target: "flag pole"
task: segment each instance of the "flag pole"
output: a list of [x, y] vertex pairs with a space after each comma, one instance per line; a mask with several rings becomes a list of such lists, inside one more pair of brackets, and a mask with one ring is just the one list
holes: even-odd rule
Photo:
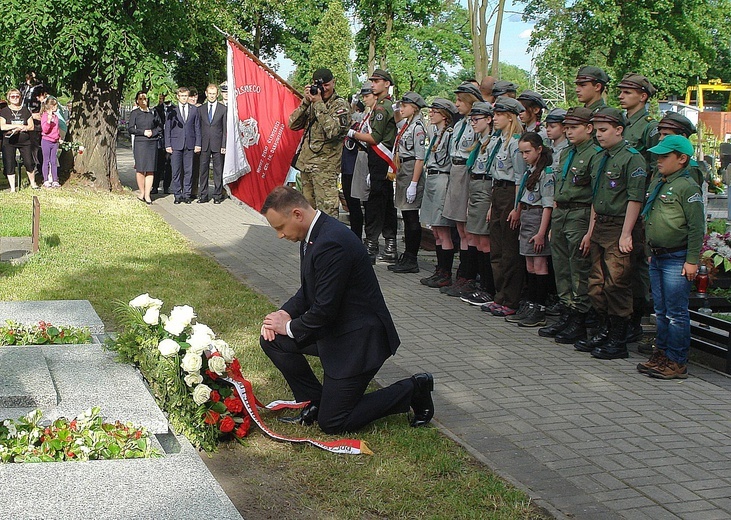
[[302, 99], [303, 95], [300, 93], [285, 80], [279, 76], [276, 72], [263, 62], [231, 35], [221, 29], [214, 24], [213, 27], [228, 39], [227, 40], [233, 44], [248, 56], [253, 61], [259, 66], [265, 70], [284, 86], [299, 98]]

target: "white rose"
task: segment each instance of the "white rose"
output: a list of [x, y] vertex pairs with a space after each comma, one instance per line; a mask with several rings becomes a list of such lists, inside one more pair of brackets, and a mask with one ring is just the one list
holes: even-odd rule
[[164, 357], [168, 357], [177, 353], [180, 349], [180, 345], [175, 341], [171, 339], [164, 339], [159, 343], [158, 348], [160, 352]]
[[199, 374], [201, 373], [193, 373], [186, 375], [184, 378], [185, 383], [190, 387], [193, 387], [194, 385], [202, 383], [203, 379], [203, 377]]
[[211, 341], [215, 339], [215, 334], [206, 324], [197, 323], [191, 327], [194, 335], [208, 335]]
[[222, 357], [218, 356], [214, 356], [208, 359], [208, 366], [209, 370], [210, 370], [218, 375], [223, 375], [226, 370], [226, 361]]
[[153, 308], [157, 308], [158, 310], [162, 307], [163, 303], [163, 301], [158, 299], [152, 298], [151, 297], [148, 303], [148, 307]]
[[150, 307], [148, 309], [143, 317], [144, 322], [150, 325], [157, 325], [159, 322], [159, 317], [160, 313], [158, 307]]
[[171, 318], [166, 321], [164, 325], [164, 329], [171, 334], [177, 336], [181, 334], [184, 330], [188, 324], [178, 321], [174, 320], [171, 314]]
[[235, 358], [235, 352], [225, 341], [221, 340], [215, 340], [211, 343], [215, 348], [222, 356], [226, 363], [231, 363]]
[[211, 343], [211, 338], [207, 334], [195, 333], [186, 341], [191, 345], [189, 351], [198, 354], [200, 354], [208, 348]]
[[207, 402], [210, 398], [211, 388], [204, 384], [198, 384], [193, 391], [193, 399], [196, 404], [201, 405]]
[[185, 305], [183, 306], [177, 306], [172, 309], [170, 316], [170, 321], [177, 321], [183, 324], [184, 327], [190, 325], [191, 321], [196, 317], [196, 315], [192, 307]]
[[186, 353], [181, 362], [181, 368], [185, 371], [189, 373], [194, 373], [199, 371], [202, 366], [202, 359], [200, 355], [190, 352]]
[[144, 308], [148, 307], [151, 299], [148, 293], [145, 293], [138, 296], [129, 302], [129, 306], [139, 308]]

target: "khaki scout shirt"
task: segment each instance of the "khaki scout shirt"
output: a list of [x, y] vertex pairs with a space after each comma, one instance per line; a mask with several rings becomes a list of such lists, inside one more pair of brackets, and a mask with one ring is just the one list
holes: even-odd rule
[[378, 144], [382, 144], [392, 151], [395, 141], [396, 133], [396, 125], [390, 96], [386, 95], [379, 99], [374, 108], [370, 119], [371, 129], [371, 135]]
[[631, 146], [641, 153], [645, 159], [649, 173], [647, 182], [656, 170], [656, 157], [646, 150], [658, 144], [660, 137], [658, 129], [658, 122], [653, 119], [649, 114], [645, 108], [628, 117], [628, 124], [624, 131], [623, 136]]
[[[613, 147], [597, 154], [592, 163], [592, 175], [595, 186], [595, 195], [593, 199], [593, 204], [596, 214], [601, 215], [619, 217], [624, 217], [629, 201], [641, 202], [645, 201], [645, 186], [647, 174], [645, 160], [639, 152], [629, 146], [624, 140]], [[603, 173], [598, 170], [606, 153], [609, 157], [605, 164]]]
[[[601, 148], [596, 146], [593, 140], [589, 139], [577, 146], [572, 145], [562, 151], [559, 166], [555, 173], [556, 185], [554, 198], [556, 202], [565, 203], [575, 202], [590, 205], [592, 201], [592, 185], [591, 166], [592, 158], [600, 152]], [[577, 150], [570, 164], [567, 164], [571, 149]]]
[[339, 169], [342, 155], [343, 139], [350, 127], [350, 108], [346, 99], [334, 94], [326, 101], [319, 101], [313, 104], [304, 99], [299, 107], [289, 117], [289, 127], [293, 130], [305, 130], [300, 153], [296, 166], [300, 170], [317, 165]]
[[[667, 176], [665, 185], [661, 187], [646, 217], [646, 238], [648, 246], [652, 248], [668, 248], [687, 247], [686, 263], [698, 264], [703, 239], [705, 220], [703, 199], [700, 188], [689, 175], [688, 170], [685, 169]], [[653, 192], [656, 185], [662, 181], [663, 177], [659, 175], [650, 184], [649, 193]]]

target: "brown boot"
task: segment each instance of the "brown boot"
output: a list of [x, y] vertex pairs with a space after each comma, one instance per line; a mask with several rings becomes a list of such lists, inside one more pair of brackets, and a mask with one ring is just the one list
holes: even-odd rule
[[660, 362], [657, 367], [649, 369], [648, 376], [655, 378], [668, 380], [673, 379], [686, 379], [688, 376], [687, 365], [680, 365], [676, 362], [666, 358]]
[[648, 374], [650, 370], [656, 368], [662, 360], [667, 359], [664, 351], [659, 349], [655, 348], [647, 362], [638, 363], [637, 368], [638, 372], [644, 374]]

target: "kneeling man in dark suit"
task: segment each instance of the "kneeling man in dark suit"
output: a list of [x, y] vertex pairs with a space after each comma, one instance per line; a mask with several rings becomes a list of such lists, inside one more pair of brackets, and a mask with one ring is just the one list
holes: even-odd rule
[[[279, 310], [266, 316], [263, 323], [260, 342], [264, 351], [284, 376], [298, 402], [311, 402], [299, 415], [283, 421], [311, 425], [316, 419], [323, 432], [332, 434], [357, 430], [375, 420], [391, 414], [415, 411], [411, 426], [425, 426], [433, 416], [434, 408], [431, 396], [433, 376], [424, 372], [365, 395], [368, 385], [387, 358], [395, 353], [400, 341], [364, 245], [345, 225], [333, 218], [312, 208], [301, 193], [289, 187], [280, 186], [274, 189], [267, 198], [261, 211], [279, 237], [300, 243], [301, 273], [301, 288]], [[324, 370], [322, 384], [314, 374], [304, 354], [319, 356]]]

